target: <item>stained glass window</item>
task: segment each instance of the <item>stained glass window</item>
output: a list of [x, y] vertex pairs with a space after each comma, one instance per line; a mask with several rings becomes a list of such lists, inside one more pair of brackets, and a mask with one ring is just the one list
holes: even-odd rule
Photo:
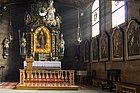
[[99, 34], [99, 0], [95, 0], [94, 4], [93, 2], [92, 11], [92, 37], [94, 37]]
[[116, 0], [117, 1], [112, 1], [112, 28], [125, 22], [125, 2], [124, 1], [120, 1]]

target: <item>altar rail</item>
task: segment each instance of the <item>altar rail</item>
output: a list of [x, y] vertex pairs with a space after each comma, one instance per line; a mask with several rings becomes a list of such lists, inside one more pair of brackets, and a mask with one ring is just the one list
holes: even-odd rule
[[51, 71], [41, 70], [37, 70], [29, 71], [22, 69], [20, 69], [20, 86], [69, 86], [74, 85], [74, 71], [72, 70], [57, 70]]

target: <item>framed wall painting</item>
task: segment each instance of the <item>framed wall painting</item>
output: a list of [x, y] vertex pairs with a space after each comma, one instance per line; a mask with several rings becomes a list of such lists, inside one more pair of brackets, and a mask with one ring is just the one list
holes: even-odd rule
[[133, 19], [128, 23], [128, 24], [125, 35], [125, 41], [126, 49], [125, 47], [126, 51], [126, 58], [127, 60], [140, 59], [140, 25], [137, 20]]
[[124, 38], [123, 34], [124, 36], [122, 29], [118, 26], [114, 28], [111, 36], [111, 53], [112, 61], [122, 61], [123, 59], [124, 53], [123, 55], [124, 51], [124, 43], [123, 40], [124, 40], [123, 36]]
[[79, 46], [79, 62], [83, 62], [84, 60], [84, 42], [81, 42]]
[[100, 53], [99, 56], [100, 54], [100, 61], [108, 61], [109, 59], [109, 34], [108, 36], [107, 31], [106, 33], [105, 31], [101, 33], [101, 35], [99, 44], [100, 46], [99, 47], [100, 51], [99, 49]]
[[89, 40], [85, 40], [84, 43], [84, 62], [89, 62], [89, 60], [90, 56], [89, 58], [90, 52], [90, 45]]
[[91, 54], [90, 59], [91, 57], [91, 62], [98, 62], [99, 58], [99, 44], [98, 40], [99, 42], [98, 37], [93, 37], [91, 40], [91, 51], [90, 56]]

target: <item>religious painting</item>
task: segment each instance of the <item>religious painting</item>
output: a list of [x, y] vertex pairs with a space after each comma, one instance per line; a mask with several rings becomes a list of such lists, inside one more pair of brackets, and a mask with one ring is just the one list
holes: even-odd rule
[[140, 57], [140, 26], [138, 22], [136, 21], [138, 20], [131, 20], [128, 25], [126, 31], [126, 38], [125, 36], [126, 40], [126, 47], [127, 45], [126, 50], [126, 55], [127, 59], [139, 59]]
[[34, 35], [34, 52], [37, 53], [47, 53], [47, 54], [51, 53], [51, 39], [50, 32], [46, 27], [42, 26], [40, 27], [39, 27], [35, 30]]
[[84, 62], [89, 62], [89, 52], [90, 48], [89, 45], [89, 41], [87, 39], [84, 43]]
[[79, 53], [79, 62], [83, 62], [84, 58], [84, 42], [81, 42], [79, 46], [79, 50], [80, 48]]
[[80, 45], [76, 45], [75, 48], [75, 62], [79, 62], [80, 58]]
[[91, 61], [94, 62], [98, 62], [99, 54], [99, 46], [98, 37], [93, 37], [91, 41]]
[[102, 32], [101, 34], [100, 43], [100, 60], [103, 61], [108, 61], [109, 55], [109, 37], [107, 33], [106, 32]]
[[112, 60], [114, 61], [118, 61], [123, 60], [123, 44], [124, 46], [123, 41], [123, 33], [120, 27], [115, 27], [113, 30], [111, 37], [111, 42], [112, 52], [110, 53], [112, 53], [111, 57], [112, 55]]

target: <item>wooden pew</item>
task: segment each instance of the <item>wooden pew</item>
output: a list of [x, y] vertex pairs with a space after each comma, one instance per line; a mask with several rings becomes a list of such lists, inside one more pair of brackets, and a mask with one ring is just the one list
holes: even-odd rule
[[140, 93], [140, 85], [137, 85], [129, 83], [126, 83], [122, 82], [124, 83], [120, 82], [122, 83], [118, 82], [116, 85], [116, 93]]
[[121, 81], [120, 74], [121, 74], [121, 70], [119, 69], [110, 69], [108, 70], [107, 71], [107, 79], [106, 80], [102, 80], [101, 83], [101, 85], [102, 89], [109, 88], [110, 91], [117, 90], [115, 89], [116, 87], [116, 83]]

